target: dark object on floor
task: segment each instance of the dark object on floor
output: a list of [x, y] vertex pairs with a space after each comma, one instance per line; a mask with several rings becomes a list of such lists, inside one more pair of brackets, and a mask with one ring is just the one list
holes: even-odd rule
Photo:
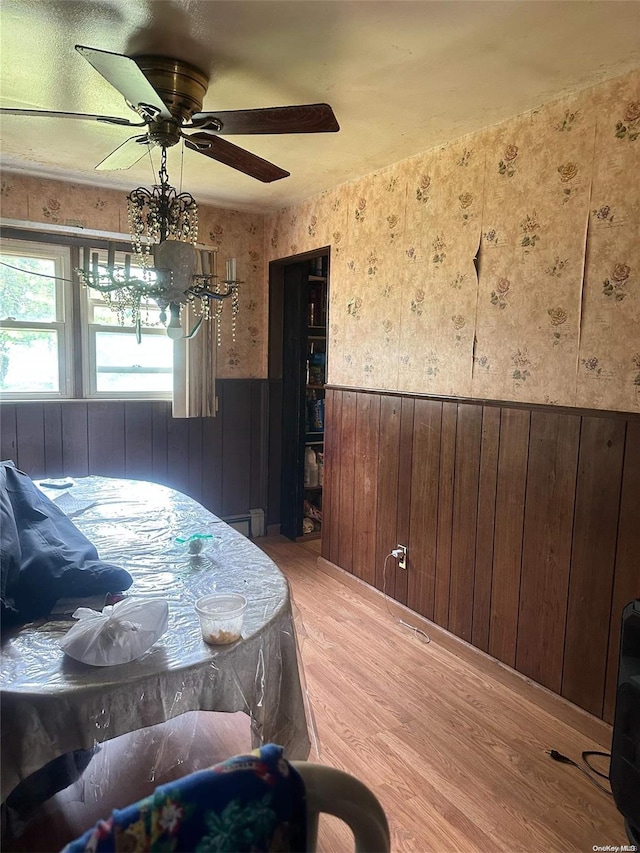
[[100, 751], [100, 747], [96, 746], [90, 749], [79, 750], [60, 756], [32, 774], [15, 788], [1, 806], [3, 837], [15, 838], [20, 836], [29, 819], [38, 812], [44, 802], [79, 779], [95, 754]]
[[613, 729], [610, 780], [615, 803], [625, 820], [625, 827], [631, 844], [640, 846], [640, 598], [628, 604], [623, 611], [615, 714]]
[[250, 718], [240, 711], [232, 714], [194, 711], [185, 713], [171, 720], [126, 734], [102, 743], [78, 780], [51, 797], [28, 818], [20, 821], [12, 814], [11, 835], [3, 829], [1, 850], [7, 853], [21, 853], [39, 851], [61, 851], [69, 842], [78, 837], [115, 809], [121, 809], [141, 798], [151, 795], [157, 787], [225, 760], [232, 755], [248, 753], [252, 748], [252, 731]]
[[56, 504], [39, 491], [28, 475], [20, 471], [10, 462], [1, 462], [0, 467], [0, 603], [3, 629], [47, 616], [58, 599], [90, 597], [94, 595], [120, 592], [131, 587], [132, 579], [128, 572], [114, 565], [101, 561], [94, 546], [75, 526]]

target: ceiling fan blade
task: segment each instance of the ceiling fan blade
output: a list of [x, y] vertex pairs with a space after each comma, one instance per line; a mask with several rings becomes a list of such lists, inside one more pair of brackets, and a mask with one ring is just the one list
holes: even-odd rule
[[122, 94], [126, 101], [132, 105], [135, 110], [145, 112], [158, 114], [164, 118], [171, 119], [171, 114], [162, 100], [133, 59], [127, 56], [80, 45], [76, 45], [75, 49], [113, 86]]
[[124, 142], [95, 167], [96, 170], [124, 170], [129, 168], [143, 158], [154, 144], [150, 142], [149, 137], [145, 135], [130, 138]]
[[198, 133], [190, 136], [185, 136], [185, 145], [190, 148], [261, 181], [267, 183], [287, 177], [290, 173], [263, 159], [221, 138], [205, 133]]
[[243, 110], [236, 110], [195, 114], [192, 118], [192, 126], [201, 129], [208, 129], [224, 134], [273, 134], [335, 132], [341, 129], [329, 104], [314, 104]]
[[135, 127], [141, 127], [145, 126], [146, 122], [131, 122], [126, 119], [116, 117], [92, 114], [39, 110], [8, 108], [0, 108], [0, 113], [7, 114], [37, 117], [64, 118], [91, 120], [117, 125]]

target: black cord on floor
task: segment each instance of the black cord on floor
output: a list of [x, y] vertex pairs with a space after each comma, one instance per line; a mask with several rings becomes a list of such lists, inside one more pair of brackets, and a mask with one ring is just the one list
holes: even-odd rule
[[596, 779], [591, 774], [592, 772], [608, 780], [608, 775], [597, 770], [588, 762], [588, 756], [597, 755], [608, 757], [610, 758], [610, 753], [594, 751], [582, 751], [582, 759], [589, 769], [588, 770], [572, 759], [566, 756], [554, 749], [549, 749], [544, 751], [554, 760], [560, 763], [568, 764], [576, 768], [600, 790], [609, 796], [613, 796], [610, 790], [605, 787]]
[[584, 763], [589, 769], [590, 771], [603, 778], [609, 781], [609, 773], [604, 773], [598, 770], [592, 765], [588, 759], [588, 756], [601, 756], [611, 760], [611, 753], [607, 752], [587, 750], [582, 752], [582, 759]]

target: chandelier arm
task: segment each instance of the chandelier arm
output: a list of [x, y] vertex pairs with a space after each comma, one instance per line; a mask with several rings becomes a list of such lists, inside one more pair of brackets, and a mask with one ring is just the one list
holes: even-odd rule
[[[165, 292], [166, 288], [162, 287], [149, 286], [143, 279], [128, 279], [126, 283], [118, 282], [111, 276], [112, 280], [112, 284], [99, 284], [91, 279], [85, 281], [83, 276], [84, 283], [89, 287], [102, 293], [108, 293], [130, 289], [144, 296], [150, 296], [153, 298], [160, 296]], [[77, 271], [82, 274], [81, 270]]]
[[237, 284], [236, 283], [227, 286], [227, 290], [223, 292], [217, 292], [208, 290], [204, 285], [197, 284], [189, 288], [185, 292], [186, 294], [201, 298], [205, 297], [219, 301], [223, 300], [234, 295], [237, 290]]
[[107, 285], [102, 285], [89, 280], [87, 286], [101, 293], [108, 293], [122, 290], [129, 287], [135, 287], [136, 283], [135, 281], [129, 281], [126, 285], [115, 283]]

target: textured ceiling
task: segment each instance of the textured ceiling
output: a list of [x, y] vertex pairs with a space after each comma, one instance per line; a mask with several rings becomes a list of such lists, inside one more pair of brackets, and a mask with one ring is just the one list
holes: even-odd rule
[[[183, 187], [202, 201], [241, 208], [276, 209], [536, 106], [572, 90], [584, 88], [640, 65], [640, 2], [604, 2], [517, 0], [502, 2], [335, 0], [230, 0], [2, 0], [0, 104], [5, 106], [133, 116], [115, 90], [73, 49], [76, 43], [125, 54], [157, 53], [189, 61], [212, 74], [204, 110], [264, 107], [300, 103], [328, 102], [342, 125], [339, 134], [233, 137], [229, 140], [290, 171], [292, 176], [267, 186], [190, 150], [170, 149], [169, 175], [176, 186], [183, 168]], [[66, 120], [2, 116], [2, 167], [125, 189], [153, 182], [148, 158], [125, 172], [95, 173], [92, 168], [131, 134], [126, 128]]]

